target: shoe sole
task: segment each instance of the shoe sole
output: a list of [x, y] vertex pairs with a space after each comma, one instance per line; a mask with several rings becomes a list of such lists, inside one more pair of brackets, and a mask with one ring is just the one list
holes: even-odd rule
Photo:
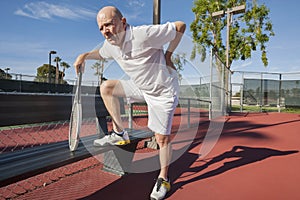
[[107, 144], [101, 145], [96, 143], [92, 144], [97, 147], [101, 147], [114, 146], [123, 146], [129, 144], [130, 144], [130, 140], [125, 140], [123, 141], [119, 141], [115, 143], [111, 144], [109, 143], [105, 143]]
[[151, 197], [150, 196], [150, 200], [162, 200], [166, 198], [159, 199]]
[[114, 145], [121, 146], [126, 145], [130, 143], [130, 140], [125, 140], [123, 141], [119, 141], [115, 143], [114, 144]]

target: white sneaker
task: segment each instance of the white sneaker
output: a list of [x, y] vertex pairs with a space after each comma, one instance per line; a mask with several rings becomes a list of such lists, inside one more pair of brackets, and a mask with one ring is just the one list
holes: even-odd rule
[[151, 200], [160, 200], [164, 199], [168, 191], [169, 192], [171, 188], [171, 185], [169, 181], [166, 181], [162, 178], [158, 178], [158, 179], [154, 187], [150, 196]]
[[116, 145], [125, 145], [130, 143], [130, 141], [128, 133], [126, 130], [122, 130], [124, 131], [120, 134], [118, 134], [113, 131], [112, 132], [111, 134], [107, 135], [104, 137], [103, 138], [94, 140], [94, 146], [103, 147], [101, 146]]

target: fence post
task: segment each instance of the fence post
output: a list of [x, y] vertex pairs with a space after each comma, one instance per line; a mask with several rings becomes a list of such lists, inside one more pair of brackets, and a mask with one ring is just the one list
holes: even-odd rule
[[187, 127], [190, 128], [190, 99], [188, 99], [188, 106], [187, 104], [188, 108], [188, 112], [187, 110], [188, 114], [187, 112], [188, 116], [188, 120], [187, 118], [188, 123], [187, 121]]
[[209, 120], [213, 119], [212, 118], [212, 102], [210, 100], [209, 105]]
[[243, 110], [243, 106], [244, 92], [244, 83], [245, 85], [244, 80], [244, 72], [242, 72], [242, 86], [240, 90], [240, 111], [242, 114]]
[[282, 81], [282, 74], [279, 74], [279, 92], [278, 99], [278, 103], [277, 108], [278, 106], [278, 111], [280, 114], [281, 110], [281, 95]]
[[132, 129], [133, 127], [133, 104], [129, 102], [128, 105], [128, 125], [129, 129]]
[[260, 88], [261, 92], [260, 97], [260, 112], [262, 112], [263, 97], [263, 73], [259, 73], [261, 74], [261, 83]]

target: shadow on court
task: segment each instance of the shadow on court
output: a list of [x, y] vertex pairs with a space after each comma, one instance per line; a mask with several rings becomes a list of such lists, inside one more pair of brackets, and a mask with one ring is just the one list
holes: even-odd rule
[[[187, 152], [171, 165], [170, 170], [170, 177], [172, 177], [172, 181], [176, 181], [184, 173], [188, 172], [192, 173], [193, 177], [189, 179], [172, 184], [172, 188], [167, 197], [169, 197], [179, 189], [185, 185], [193, 182], [216, 176], [225, 172], [242, 166], [247, 165], [273, 157], [278, 156], [283, 156], [291, 154], [298, 153], [296, 150], [284, 151], [268, 148], [240, 146], [234, 146], [231, 150], [214, 157], [206, 162], [202, 160], [200, 161], [206, 163], [197, 167], [191, 167], [193, 163], [198, 162], [199, 155], [197, 154]], [[93, 194], [84, 198], [84, 200], [103, 199], [120, 199], [118, 200], [132, 199], [136, 200], [143, 199], [148, 199], [155, 181], [158, 171], [138, 174], [130, 174], [123, 177]], [[216, 163], [221, 163], [222, 161], [231, 158], [237, 158], [234, 161], [226, 162], [220, 167], [211, 171], [201, 174], [201, 171]], [[158, 158], [153, 156], [153, 161]], [[195, 174], [200, 174], [194, 178]], [[175, 154], [181, 152], [178, 150]]]
[[[227, 151], [219, 155], [214, 157], [201, 166], [189, 168], [185, 168], [185, 171], [181, 172], [190, 172], [194, 174], [202, 173], [201, 171], [216, 163], [220, 163], [224, 160], [232, 158], [236, 158], [234, 161], [224, 162], [222, 166], [218, 168], [199, 175], [190, 179], [183, 181], [178, 182], [172, 185], [172, 189], [169, 195], [170, 195], [180, 188], [187, 184], [204, 179], [219, 175], [233, 169], [267, 159], [268, 158], [278, 156], [283, 156], [300, 152], [296, 150], [287, 151], [283, 151], [274, 149], [266, 148], [253, 147], [241, 146], [235, 146], [229, 151]], [[195, 156], [187, 154], [186, 157], [195, 157]], [[187, 158], [183, 158], [182, 162]], [[175, 163], [175, 165], [179, 165], [179, 163]], [[179, 162], [181, 161], [176, 161]]]

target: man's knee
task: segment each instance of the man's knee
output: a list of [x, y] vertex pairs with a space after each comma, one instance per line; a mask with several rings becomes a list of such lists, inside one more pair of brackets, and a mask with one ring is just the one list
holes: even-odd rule
[[100, 86], [100, 89], [101, 95], [112, 95], [113, 91], [115, 87], [116, 82], [112, 80], [106, 80], [108, 81], [104, 81]]
[[160, 147], [161, 148], [169, 144], [170, 142], [170, 137], [169, 135], [155, 134], [156, 141]]
[[121, 81], [115, 80], [106, 80], [108, 81], [104, 81], [100, 86], [100, 91], [102, 96], [109, 96], [124, 97], [124, 93], [123, 88], [120, 82]]

